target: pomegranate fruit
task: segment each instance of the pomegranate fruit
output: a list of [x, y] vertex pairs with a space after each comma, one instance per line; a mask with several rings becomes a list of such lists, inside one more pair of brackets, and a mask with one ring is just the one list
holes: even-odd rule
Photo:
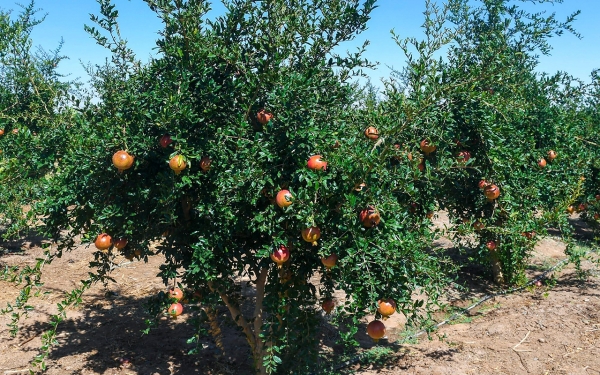
[[382, 315], [384, 321], [385, 320], [386, 320], [392, 315], [396, 312], [397, 305], [393, 299], [387, 298], [389, 299], [383, 299], [378, 301], [378, 307], [377, 311]]
[[549, 152], [548, 150], [547, 156], [549, 161], [553, 161], [557, 156], [557, 154], [554, 150], [550, 150]]
[[96, 248], [102, 251], [109, 249], [112, 245], [112, 240], [111, 236], [106, 233], [103, 233], [98, 235], [96, 239], [94, 245], [95, 243]]
[[361, 211], [359, 215], [359, 219], [362, 223], [364, 227], [369, 228], [376, 226], [380, 223], [380, 215], [378, 211], [372, 206], [370, 206], [365, 209]]
[[600, 219], [600, 215], [599, 213], [595, 213], [593, 217], [595, 219], [593, 220], [598, 220]]
[[367, 326], [367, 333], [376, 343], [380, 339], [384, 337], [386, 332], [385, 326], [382, 322], [378, 320], [375, 320], [370, 322]]
[[587, 204], [585, 203], [580, 203], [577, 207], [577, 212], [582, 212], [586, 210], [587, 208]]
[[117, 249], [121, 250], [127, 246], [128, 240], [125, 238], [119, 238], [114, 241], [114, 245]]
[[570, 205], [571, 206], [568, 206], [566, 210], [568, 212], [566, 213], [572, 214], [576, 211], [575, 210], [574, 206]]
[[486, 248], [487, 246], [488, 250], [493, 251], [497, 248], [496, 242], [492, 240], [491, 240], [486, 243]]
[[286, 246], [282, 245], [281, 245], [275, 250], [274, 250], [270, 257], [277, 264], [278, 268], [281, 268], [284, 263], [288, 261], [290, 254], [289, 250]]
[[159, 143], [159, 145], [163, 148], [167, 148], [172, 142], [172, 140], [169, 134], [165, 134], [160, 138]]
[[485, 227], [485, 225], [480, 221], [476, 221], [473, 225], [474, 229], [480, 231], [478, 230], [483, 230]]
[[528, 239], [532, 239], [536, 236], [536, 232], [534, 231], [526, 231], [528, 232], [523, 232], [522, 235]]
[[483, 179], [479, 181], [478, 186], [479, 188], [483, 190], [484, 189], [490, 185], [491, 184], [486, 181], [486, 180]]
[[180, 301], [184, 296], [184, 295], [181, 289], [176, 287], [172, 287], [168, 289], [169, 298], [171, 299], [175, 299], [176, 301]]
[[181, 315], [183, 311], [183, 307], [181, 303], [178, 302], [176, 303], [171, 304], [167, 311], [169, 315], [173, 318], [177, 318], [177, 316]]
[[375, 140], [379, 138], [379, 133], [376, 127], [371, 126], [367, 128], [364, 133], [366, 137], [370, 139]]
[[490, 200], [494, 200], [498, 198], [500, 194], [500, 190], [498, 186], [493, 184], [485, 188], [484, 193], [487, 199]]
[[544, 158], [540, 158], [542, 159], [539, 159], [537, 163], [540, 168], [542, 168], [546, 167], [547, 163], [545, 159]]
[[272, 113], [267, 111], [263, 108], [264, 109], [259, 110], [256, 116], [259, 123], [263, 125], [267, 124], [273, 117], [273, 115]]
[[330, 314], [332, 310], [333, 310], [335, 306], [335, 302], [331, 299], [327, 299], [322, 303], [322, 307], [326, 314]]
[[314, 226], [309, 228], [305, 228], [301, 233], [302, 237], [304, 241], [312, 243], [313, 246], [317, 246], [318, 244], [317, 242], [320, 237], [321, 233], [319, 228]]
[[134, 162], [134, 157], [130, 155], [127, 151], [121, 150], [115, 153], [112, 157], [112, 162], [115, 167], [121, 172], [130, 168], [131, 168]]
[[469, 151], [463, 150], [464, 151], [460, 151], [457, 155], [457, 161], [460, 162], [465, 163], [471, 158], [471, 154]]
[[425, 169], [425, 164], [424, 159], [420, 159], [420, 164], [419, 162], [418, 167], [419, 171], [423, 172]]
[[3, 136], [5, 133], [4, 129], [0, 129], [0, 136]]
[[321, 258], [321, 261], [322, 263], [328, 270], [335, 266], [338, 259], [338, 256], [334, 253], [332, 253], [332, 254], [326, 257]]
[[428, 155], [432, 153], [436, 150], [437, 147], [436, 146], [431, 144], [429, 140], [425, 139], [423, 139], [420, 143], [420, 148], [425, 155]]
[[293, 197], [289, 191], [287, 190], [281, 190], [277, 193], [275, 201], [278, 207], [282, 208], [290, 206], [293, 202], [292, 201]]
[[205, 156], [201, 158], [200, 163], [200, 168], [205, 172], [209, 171], [211, 167], [211, 163], [212, 161], [210, 157], [206, 156]]
[[181, 171], [185, 169], [187, 165], [185, 159], [182, 155], [176, 155], [170, 159], [169, 164], [170, 167], [177, 175], [181, 173]]
[[354, 186], [354, 190], [358, 192], [362, 191], [366, 186], [366, 184], [364, 183], [359, 183]]
[[312, 170], [326, 170], [327, 166], [327, 162], [323, 161], [321, 155], [314, 155], [309, 158], [309, 159], [307, 163], [307, 167]]

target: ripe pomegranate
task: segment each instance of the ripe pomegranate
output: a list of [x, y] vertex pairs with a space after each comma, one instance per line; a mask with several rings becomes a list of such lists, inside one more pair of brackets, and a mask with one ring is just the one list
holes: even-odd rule
[[383, 299], [378, 301], [378, 309], [377, 311], [382, 315], [383, 319], [384, 320], [388, 320], [389, 316], [393, 315], [396, 311], [397, 306], [394, 300], [390, 298], [386, 299]]
[[550, 150], [549, 152], [548, 150], [547, 156], [549, 161], [553, 161], [557, 156], [557, 154], [554, 150]]
[[365, 209], [361, 211], [359, 215], [359, 219], [366, 228], [370, 228], [374, 226], [377, 226], [380, 222], [380, 215], [378, 211], [372, 206], [370, 206]]
[[181, 171], [185, 169], [187, 165], [185, 159], [182, 155], [176, 155], [170, 159], [169, 164], [170, 167], [177, 175], [181, 173]]
[[160, 138], [159, 143], [159, 145], [163, 148], [167, 148], [172, 142], [172, 140], [169, 134], [165, 134]]
[[112, 245], [112, 240], [111, 236], [105, 233], [103, 233], [98, 235], [95, 241], [95, 245], [99, 250], [103, 251], [109, 249]]
[[595, 213], [593, 217], [595, 219], [593, 220], [598, 220], [600, 219], [600, 215], [599, 213]]
[[176, 287], [172, 287], [168, 289], [169, 298], [171, 299], [175, 299], [176, 301], [180, 301], [184, 296], [184, 295], [181, 289]]
[[426, 213], [426, 218], [431, 219], [433, 218], [434, 214], [434, 212], [432, 211], [430, 211]]
[[318, 244], [317, 242], [321, 235], [320, 230], [318, 227], [312, 226], [314, 227], [307, 228], [303, 230], [302, 230], [301, 234], [304, 241], [312, 243], [313, 246], [317, 246]]
[[312, 170], [326, 170], [327, 166], [327, 162], [323, 161], [321, 155], [314, 155], [309, 158], [309, 159], [307, 163], [307, 167]]
[[496, 242], [492, 240], [491, 240], [486, 243], [486, 248], [487, 246], [488, 250], [493, 251], [497, 248]]
[[384, 337], [386, 332], [385, 327], [385, 326], [382, 322], [378, 320], [374, 320], [369, 323], [367, 327], [367, 334], [377, 343], [380, 339]]
[[332, 310], [333, 310], [335, 306], [335, 302], [331, 299], [327, 299], [322, 303], [322, 307], [326, 314], [330, 314]]
[[211, 163], [212, 161], [210, 157], [206, 156], [205, 156], [201, 158], [200, 163], [200, 168], [205, 172], [209, 171], [211, 167]]
[[476, 221], [473, 225], [474, 229], [480, 231], [478, 230], [483, 230], [485, 227], [485, 225], [480, 221]]
[[585, 203], [580, 203], [577, 208], [577, 212], [582, 212], [586, 210], [587, 208], [587, 204]]
[[490, 200], [494, 200], [498, 198], [500, 194], [500, 190], [498, 186], [493, 184], [485, 188], [484, 193], [487, 199]]
[[338, 256], [334, 253], [332, 253], [332, 254], [326, 257], [321, 258], [321, 261], [322, 263], [328, 270], [335, 266], [338, 259]]
[[0, 136], [3, 136], [5, 133], [4, 129], [0, 129]]
[[376, 127], [370, 126], [364, 132], [366, 137], [370, 139], [375, 140], [379, 138], [379, 133]]
[[181, 315], [183, 311], [183, 307], [181, 303], [177, 302], [178, 303], [173, 303], [168, 309], [167, 311], [169, 315], [173, 318], [177, 318], [177, 316]]
[[522, 232], [522, 235], [528, 239], [532, 239], [536, 236], [536, 232], [534, 231], [529, 231], [525, 232]]
[[547, 164], [546, 160], [544, 158], [540, 158], [542, 159], [539, 159], [537, 163], [540, 168], [544, 168]]
[[293, 197], [289, 191], [287, 190], [281, 190], [277, 193], [275, 201], [277, 205], [281, 208], [290, 206], [293, 202], [292, 201]]
[[287, 262], [290, 256], [290, 252], [288, 248], [284, 245], [280, 245], [271, 255], [271, 259], [277, 264], [278, 268], [281, 268], [284, 263]]
[[113, 165], [121, 172], [130, 168], [131, 168], [134, 162], [134, 157], [130, 155], [127, 151], [121, 150], [115, 153], [112, 158]]
[[568, 212], [566, 213], [572, 214], [576, 211], [575, 210], [574, 206], [570, 205], [571, 206], [568, 206], [566, 210]]
[[436, 150], [436, 146], [431, 144], [429, 140], [425, 139], [423, 139], [420, 144], [420, 148], [425, 155], [429, 155], [430, 154]]
[[273, 115], [271, 112], [267, 112], [264, 108], [260, 110], [259, 110], [256, 116], [259, 123], [263, 125], [267, 124], [273, 117]]
[[128, 240], [125, 238], [119, 238], [115, 240], [114, 244], [115, 248], [116, 248], [120, 250], [126, 247]]
[[457, 161], [460, 162], [465, 163], [471, 158], [471, 154], [469, 151], [465, 150], [461, 151], [457, 154]]
[[483, 179], [479, 181], [478, 186], [479, 188], [483, 190], [484, 189], [490, 185], [491, 184], [484, 179]]

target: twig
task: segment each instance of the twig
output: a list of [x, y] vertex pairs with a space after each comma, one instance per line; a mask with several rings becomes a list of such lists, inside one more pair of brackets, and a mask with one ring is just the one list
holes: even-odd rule
[[15, 374], [20, 373], [29, 372], [29, 368], [24, 368], [26, 369], [13, 370], [9, 370], [4, 372], [5, 375], [10, 374]]
[[25, 340], [18, 344], [17, 347], [20, 347], [25, 344], [31, 341], [38, 336], [40, 335], [38, 334], [40, 333], [36, 334]]
[[530, 333], [530, 331], [528, 331], [526, 335], [519, 343], [512, 347], [512, 349], [516, 352], [528, 352], [533, 350], [517, 350], [516, 348], [524, 342], [528, 337]]

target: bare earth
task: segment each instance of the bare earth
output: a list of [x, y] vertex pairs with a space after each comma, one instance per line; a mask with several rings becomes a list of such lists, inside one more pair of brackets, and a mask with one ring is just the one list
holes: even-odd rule
[[[444, 339], [420, 337], [417, 343], [399, 346], [396, 342], [405, 336], [403, 319], [396, 314], [386, 321], [388, 335], [378, 345], [393, 348], [397, 352], [383, 364], [353, 364], [340, 371], [366, 375], [379, 374], [554, 374], [577, 375], [600, 374], [600, 280], [594, 276], [583, 282], [576, 277], [572, 265], [554, 274], [557, 282], [552, 286], [533, 287], [519, 293], [491, 299], [451, 325], [444, 326], [436, 333]], [[166, 319], [146, 337], [139, 332], [144, 328], [142, 306], [147, 298], [166, 288], [155, 275], [163, 259], [157, 255], [147, 263], [116, 258], [123, 265], [111, 275], [118, 281], [107, 286], [97, 285], [85, 293], [82, 306], [68, 311], [68, 319], [59, 328], [58, 345], [49, 357], [47, 373], [52, 375], [89, 374], [118, 375], [191, 374], [252, 374], [243, 339], [230, 321], [223, 322], [224, 344], [231, 356], [222, 356], [209, 338], [202, 339], [205, 349], [198, 355], [186, 355], [192, 346], [185, 341], [194, 334], [193, 328], [185, 322], [185, 314], [177, 320]], [[35, 308], [21, 323], [21, 329], [15, 338], [10, 337], [7, 325], [11, 316], [0, 316], [0, 375], [24, 373], [41, 344], [40, 334], [48, 328], [48, 317], [57, 311], [55, 305], [87, 275], [89, 262], [93, 257], [91, 248], [83, 245], [44, 268], [44, 294], [30, 301]], [[0, 265], [33, 265], [42, 254], [39, 239], [16, 243], [0, 243]], [[541, 267], [547, 268], [565, 257], [563, 243], [547, 237], [539, 242], [532, 263], [530, 277], [541, 273]], [[456, 306], [465, 306], [494, 290], [492, 285], [481, 279], [473, 279], [471, 283], [472, 292], [451, 303]], [[17, 298], [20, 289], [1, 281], [0, 307]], [[375, 345], [362, 333], [359, 339], [364, 348], [371, 348]], [[582, 265], [598, 275], [589, 261]], [[438, 245], [448, 247], [449, 243], [443, 240]], [[324, 331], [330, 329], [324, 322]]]

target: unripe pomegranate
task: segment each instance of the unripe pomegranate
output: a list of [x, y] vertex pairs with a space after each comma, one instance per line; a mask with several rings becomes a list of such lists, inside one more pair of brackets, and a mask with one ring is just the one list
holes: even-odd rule
[[290, 254], [289, 250], [286, 246], [282, 245], [280, 245], [271, 255], [271, 259], [277, 264], [278, 268], [281, 268], [284, 263], [288, 261]]
[[384, 337], [386, 332], [385, 326], [382, 322], [378, 320], [374, 320], [369, 323], [367, 327], [367, 334], [377, 343], [380, 339]]
[[282, 208], [290, 206], [293, 202], [292, 201], [293, 197], [289, 191], [284, 189], [285, 190], [281, 190], [277, 193], [275, 201], [277, 205], [281, 208]]
[[114, 245], [117, 249], [121, 250], [127, 246], [128, 240], [125, 238], [119, 238], [115, 240]]
[[496, 250], [497, 246], [495, 242], [496, 241], [491, 240], [486, 243], [486, 248], [487, 246], [488, 250], [492, 251]]
[[547, 156], [549, 161], [553, 161], [557, 156], [557, 154], [554, 150], [550, 150], [549, 152], [548, 150]]
[[209, 171], [211, 167], [211, 163], [212, 161], [210, 157], [206, 156], [205, 156], [201, 158], [200, 163], [200, 168], [205, 172]]
[[321, 258], [321, 261], [322, 263], [328, 270], [335, 266], [338, 259], [338, 256], [334, 253], [332, 253], [332, 254], [326, 257]]
[[378, 211], [372, 206], [370, 206], [365, 209], [361, 211], [359, 215], [359, 219], [366, 228], [370, 228], [374, 226], [377, 226], [380, 222], [380, 215]]
[[540, 168], [544, 168], [547, 164], [546, 160], [544, 158], [540, 158], [542, 159], [539, 159], [537, 163]]
[[315, 155], [310, 157], [307, 163], [307, 167], [312, 170], [326, 170], [327, 166], [327, 162], [322, 160], [322, 156], [320, 155]]
[[335, 302], [331, 299], [327, 299], [322, 303], [322, 307], [326, 314], [330, 314], [332, 310], [333, 310], [335, 306]]
[[376, 127], [370, 126], [365, 131], [365, 136], [370, 139], [375, 140], [379, 138], [379, 133]]
[[422, 151], [425, 155], [429, 155], [430, 154], [436, 150], [436, 146], [431, 144], [429, 140], [425, 139], [423, 139], [420, 144], [420, 147]]
[[304, 240], [304, 241], [312, 243], [313, 246], [317, 246], [318, 244], [317, 242], [320, 237], [321, 233], [319, 228], [314, 226], [309, 228], [304, 229], [301, 233]]
[[392, 315], [396, 312], [397, 305], [393, 299], [387, 298], [389, 299], [383, 299], [378, 301], [378, 311], [382, 316], [384, 321], [385, 320], [386, 320]]
[[268, 123], [273, 117], [273, 115], [271, 112], [267, 112], [264, 108], [260, 110], [259, 110], [256, 116], [257, 116], [257, 120], [260, 124], [264, 125]]
[[178, 303], [173, 303], [168, 309], [167, 311], [169, 315], [173, 318], [177, 318], [178, 316], [182, 314], [183, 310], [183, 305], [182, 307], [181, 303], [177, 302]]
[[181, 171], [185, 169], [187, 165], [185, 159], [182, 155], [176, 155], [170, 159], [169, 164], [170, 167], [177, 175], [181, 173]]
[[498, 198], [500, 194], [500, 190], [498, 186], [493, 184], [485, 188], [484, 193], [487, 199], [490, 200], [494, 200]]
[[167, 148], [172, 142], [172, 140], [169, 134], [165, 134], [160, 138], [159, 143], [159, 145], [163, 148]]
[[112, 240], [111, 236], [105, 233], [103, 233], [98, 235], [95, 241], [95, 245], [99, 250], [103, 251], [109, 249], [112, 245]]
[[169, 298], [174, 299], [177, 301], [180, 301], [184, 296], [184, 295], [181, 289], [176, 287], [172, 287], [168, 289]]
[[113, 165], [121, 172], [130, 168], [131, 168], [134, 162], [134, 157], [130, 155], [127, 151], [121, 150], [115, 153], [112, 158]]
[[471, 158], [471, 154], [469, 151], [465, 150], [461, 151], [460, 151], [457, 156], [457, 161], [460, 162], [465, 163]]

